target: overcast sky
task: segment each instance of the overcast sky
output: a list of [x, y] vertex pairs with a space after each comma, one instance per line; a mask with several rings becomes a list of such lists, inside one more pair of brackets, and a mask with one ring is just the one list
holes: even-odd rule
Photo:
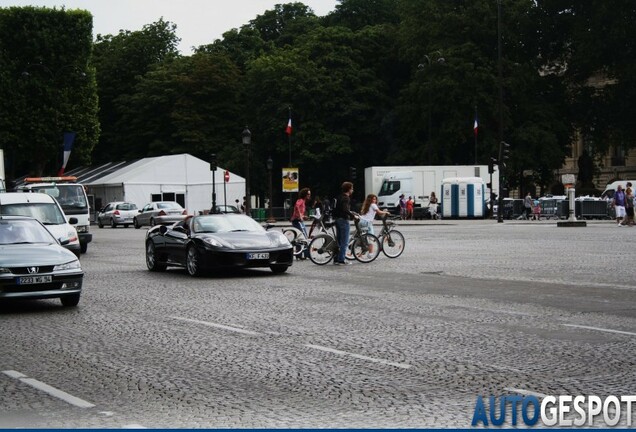
[[[122, 0], [0, 0], [0, 7], [21, 6], [39, 6], [89, 10], [93, 16], [93, 35], [118, 34], [119, 30], [140, 30], [144, 25], [153, 23], [162, 18], [177, 25], [176, 35], [182, 39], [179, 48], [184, 55], [192, 54], [191, 47], [211, 43], [216, 39], [220, 39], [223, 33], [233, 28], [238, 28], [276, 5], [291, 2], [295, 0]], [[334, 10], [338, 0], [299, 0], [313, 10], [316, 15], [323, 16]]]

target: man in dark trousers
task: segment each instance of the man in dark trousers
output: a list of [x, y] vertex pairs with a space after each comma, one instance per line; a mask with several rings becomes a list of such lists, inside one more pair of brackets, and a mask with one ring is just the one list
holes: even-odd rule
[[339, 252], [334, 262], [337, 265], [346, 265], [351, 264], [345, 259], [350, 233], [350, 223], [349, 221], [357, 217], [350, 211], [350, 200], [353, 190], [353, 184], [350, 182], [344, 182], [341, 187], [342, 193], [338, 196], [333, 213], [335, 218], [337, 235], [339, 248]]

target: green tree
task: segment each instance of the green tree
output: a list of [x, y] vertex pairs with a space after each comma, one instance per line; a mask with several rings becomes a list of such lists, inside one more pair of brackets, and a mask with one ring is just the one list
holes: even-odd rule
[[123, 143], [130, 143], [126, 136], [122, 134], [122, 113], [119, 108], [123, 105], [117, 99], [125, 99], [133, 94], [138, 79], [142, 77], [156, 65], [178, 57], [177, 44], [179, 40], [175, 35], [176, 25], [161, 19], [155, 23], [146, 25], [139, 31], [127, 31], [121, 30], [118, 35], [98, 35], [94, 48], [94, 61], [97, 72], [98, 92], [100, 104], [100, 110], [99, 117], [102, 128], [102, 134], [93, 154], [95, 162], [106, 162], [112, 160], [113, 155], [121, 155], [127, 153]]
[[[449, 2], [438, 0], [405, 1], [400, 2], [401, 25], [400, 34], [403, 60], [412, 64], [413, 78], [405, 87], [400, 96], [401, 141], [396, 162], [403, 163], [409, 158], [423, 164], [469, 164], [475, 161], [485, 165], [491, 156], [496, 156], [499, 140], [497, 29], [497, 3], [483, 0]], [[520, 175], [525, 169], [541, 173], [541, 181], [550, 183], [549, 173], [562, 165], [570, 143], [570, 133], [564, 87], [551, 75], [542, 73], [538, 47], [534, 40], [538, 29], [532, 19], [533, 3], [525, 0], [502, 1], [503, 88], [504, 92], [502, 119], [505, 140], [513, 146], [509, 172], [516, 173], [509, 179], [512, 186], [520, 183]], [[478, 148], [476, 155], [472, 128], [475, 106], [478, 110], [480, 122]], [[443, 64], [435, 61], [441, 57], [445, 58]]]
[[125, 150], [122, 154], [125, 158], [138, 158], [165, 154], [188, 153], [207, 160], [211, 153], [216, 153], [218, 159], [224, 167], [235, 169], [239, 163], [235, 149], [237, 141], [234, 137], [239, 134], [237, 120], [240, 116], [238, 100], [241, 76], [239, 69], [226, 55], [199, 53], [187, 57], [182, 57], [165, 62], [139, 79], [131, 96], [118, 98], [116, 108], [122, 115], [119, 125]]
[[99, 135], [95, 75], [95, 71], [91, 64], [92, 34], [92, 16], [86, 11], [28, 7], [0, 9], [0, 72], [2, 79], [0, 90], [0, 144], [6, 151], [8, 177], [14, 177], [23, 174], [55, 174], [61, 166], [63, 132], [77, 132], [69, 166], [90, 163], [91, 153]]

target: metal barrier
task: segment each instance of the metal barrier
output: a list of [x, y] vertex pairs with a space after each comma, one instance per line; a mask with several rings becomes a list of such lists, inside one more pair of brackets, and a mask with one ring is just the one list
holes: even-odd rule
[[[575, 215], [577, 219], [610, 219], [610, 209], [607, 201], [601, 200], [577, 200], [575, 203]], [[557, 214], [560, 219], [567, 219], [569, 216], [569, 200], [561, 200], [557, 202]]]
[[540, 199], [541, 213], [541, 217], [549, 219], [554, 218], [558, 218], [557, 210], [558, 210], [557, 204], [558, 200], [556, 199]]
[[609, 218], [609, 210], [607, 201], [601, 200], [580, 200], [576, 202], [577, 207], [580, 206], [580, 217], [587, 219], [605, 219]]

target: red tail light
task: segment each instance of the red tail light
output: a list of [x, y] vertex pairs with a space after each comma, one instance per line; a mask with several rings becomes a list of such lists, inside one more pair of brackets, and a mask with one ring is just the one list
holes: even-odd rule
[[158, 216], [166, 216], [166, 212], [163, 210], [161, 210], [158, 214]]
[[114, 215], [119, 216], [120, 214], [121, 213], [117, 210], [116, 209], [113, 213]]
[[184, 210], [182, 213], [182, 215], [187, 215], [187, 213], [188, 215], [187, 210]]

